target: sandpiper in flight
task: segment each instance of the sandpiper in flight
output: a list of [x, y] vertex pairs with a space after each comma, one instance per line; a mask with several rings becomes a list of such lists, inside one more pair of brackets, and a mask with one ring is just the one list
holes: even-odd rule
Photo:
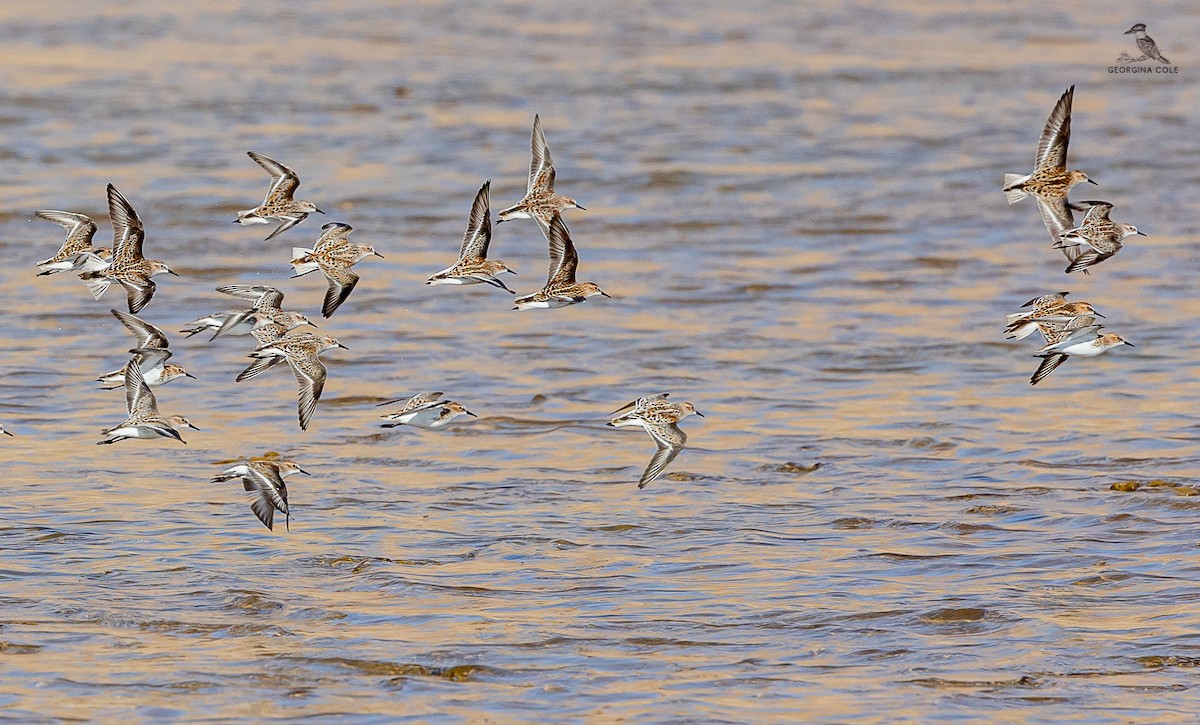
[[515, 273], [500, 260], [487, 260], [486, 257], [491, 240], [492, 233], [489, 204], [490, 196], [490, 179], [479, 190], [473, 203], [466, 232], [461, 247], [458, 261], [453, 265], [429, 277], [426, 284], [465, 285], [486, 283], [513, 293], [496, 275], [503, 272]]
[[610, 297], [594, 282], [576, 283], [576, 271], [578, 264], [578, 255], [567, 229], [562, 221], [561, 215], [555, 213], [546, 234], [549, 244], [550, 263], [547, 281], [542, 290], [516, 299], [514, 309], [557, 308], [582, 302], [592, 296], [599, 295]]
[[126, 366], [125, 379], [125, 387], [128, 416], [124, 423], [103, 432], [107, 439], [98, 441], [98, 445], [109, 444], [132, 438], [146, 438], [169, 437], [185, 443], [176, 428], [184, 426], [199, 430], [183, 416], [161, 416], [153, 393], [144, 381], [139, 365], [135, 358]]
[[264, 285], [225, 285], [215, 289], [221, 293], [253, 301], [253, 307], [212, 313], [190, 322], [183, 332], [189, 337], [206, 330], [215, 330], [210, 342], [220, 335], [248, 335], [261, 321], [279, 323], [289, 330], [302, 325], [316, 326], [303, 313], [281, 310], [284, 294], [276, 288]]
[[1076, 331], [1062, 339], [1046, 345], [1034, 355], [1043, 359], [1030, 380], [1030, 385], [1035, 385], [1046, 377], [1071, 356], [1097, 356], [1115, 347], [1122, 345], [1134, 346], [1116, 333], [1098, 334], [1099, 326], [1092, 325]]
[[146, 259], [142, 254], [145, 234], [142, 222], [129, 202], [111, 183], [107, 188], [110, 217], [114, 232], [114, 240], [112, 260], [108, 266], [100, 270], [80, 274], [80, 278], [84, 280], [95, 299], [99, 300], [112, 283], [118, 283], [126, 289], [128, 310], [133, 314], [140, 312], [151, 300], [155, 292], [155, 283], [150, 278], [163, 272], [177, 276], [163, 261]]
[[1082, 315], [1104, 316], [1096, 311], [1090, 303], [1086, 302], [1069, 303], [1065, 301], [1068, 291], [1054, 294], [1045, 295], [1029, 301], [1022, 306], [1026, 311], [1007, 315], [1007, 325], [1005, 331], [1013, 339], [1023, 339], [1039, 329], [1037, 322], [1065, 322]]
[[40, 275], [49, 275], [63, 271], [72, 271], [87, 272], [103, 269], [111, 260], [111, 250], [107, 248], [93, 248], [92, 241], [97, 228], [93, 221], [86, 215], [71, 212], [54, 210], [40, 210], [35, 212], [38, 217], [56, 224], [67, 230], [67, 235], [62, 243], [58, 252], [52, 257], [37, 263]]
[[[408, 399], [400, 411], [380, 417], [393, 422], [381, 424], [381, 427], [390, 428], [402, 425], [408, 425], [429, 430], [438, 430], [447, 426], [454, 420], [464, 415], [478, 417], [458, 402], [442, 400], [443, 392], [428, 392], [415, 395]], [[389, 405], [399, 402], [403, 399], [397, 399], [378, 404], [380, 406]]]
[[[131, 314], [112, 308], [111, 312], [137, 339], [137, 343], [131, 351], [141, 370], [143, 378], [148, 386], [155, 387], [163, 385], [181, 377], [195, 378], [179, 365], [166, 362], [173, 354], [169, 349], [169, 342], [163, 330]], [[97, 379], [104, 384], [103, 389], [114, 389], [125, 386], [126, 366], [104, 375]]]
[[[1066, 169], [1066, 159], [1070, 136], [1071, 116], [1074, 85], [1063, 93], [1046, 122], [1040, 140], [1033, 173], [1024, 176], [1010, 173], [1004, 175], [1003, 190], [1010, 205], [1031, 195], [1035, 197], [1041, 216], [1053, 242], [1057, 244], [1060, 234], [1075, 227], [1073, 216], [1067, 202], [1067, 195], [1071, 188], [1082, 182], [1095, 183], [1084, 172]], [[1078, 253], [1073, 248], [1063, 248], [1068, 260], [1073, 262]]]
[[319, 269], [329, 281], [322, 309], [323, 316], [327, 318], [348, 298], [360, 279], [350, 268], [367, 256], [384, 257], [371, 246], [351, 243], [348, 238], [353, 229], [349, 224], [334, 222], [322, 226], [323, 232], [312, 249], [293, 247], [291, 263], [295, 271], [294, 277], [303, 276]]
[[520, 202], [497, 213], [497, 223], [520, 218], [534, 218], [545, 235], [548, 231], [552, 217], [562, 210], [570, 208], [585, 209], [572, 198], [557, 194], [554, 189], [555, 177], [555, 169], [541, 125], [539, 116], [535, 115], [531, 140], [531, 162], [526, 195]]
[[251, 509], [262, 523], [269, 529], [273, 531], [273, 519], [275, 510], [285, 514], [285, 525], [290, 531], [290, 514], [287, 488], [283, 479], [295, 473], [310, 474], [293, 461], [254, 458], [226, 469], [212, 478], [213, 482], [223, 482], [238, 478], [242, 480], [245, 491], [255, 493], [255, 497], [251, 504]]
[[[347, 348], [331, 336], [318, 336], [311, 333], [293, 333], [257, 349], [249, 356], [260, 359], [283, 358], [291, 366], [299, 386], [298, 412], [300, 428], [306, 430], [321, 396], [327, 375], [326, 367], [319, 358], [319, 353], [336, 347]], [[239, 381], [246, 378], [239, 376]]]
[[683, 418], [693, 414], [704, 417], [691, 402], [673, 403], [664, 400], [669, 395], [664, 393], [642, 397], [614, 412], [619, 412], [632, 406], [633, 410], [610, 421], [607, 425], [614, 427], [641, 427], [656, 443], [656, 451], [639, 480], [638, 489], [643, 488], [661, 474], [669, 463], [675, 459], [686, 443], [687, 435], [677, 425]]
[[1083, 251], [1065, 269], [1066, 273], [1082, 270], [1087, 272], [1087, 268], [1100, 263], [1116, 254], [1122, 247], [1122, 240], [1133, 235], [1147, 236], [1132, 225], [1113, 222], [1109, 217], [1113, 205], [1107, 202], [1091, 201], [1086, 215], [1080, 226], [1062, 233], [1056, 247], [1061, 248], [1074, 246]]
[[258, 207], [237, 212], [237, 218], [233, 222], [241, 225], [264, 224], [279, 220], [280, 224], [264, 241], [268, 240], [306, 219], [309, 213], [324, 213], [310, 201], [296, 200], [292, 197], [300, 184], [299, 176], [290, 168], [260, 153], [249, 151], [247, 155], [271, 175], [272, 183], [263, 201]]

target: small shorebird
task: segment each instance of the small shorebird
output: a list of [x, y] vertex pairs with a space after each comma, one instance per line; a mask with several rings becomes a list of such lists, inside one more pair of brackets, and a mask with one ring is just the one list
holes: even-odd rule
[[263, 201], [258, 207], [237, 212], [237, 218], [232, 222], [243, 225], [266, 224], [276, 221], [282, 222], [264, 241], [270, 239], [306, 219], [309, 213], [324, 213], [311, 202], [294, 200], [293, 196], [300, 183], [298, 175], [290, 168], [260, 153], [249, 151], [247, 155], [271, 175], [272, 183]]
[[1099, 326], [1089, 326], [1074, 332], [1060, 340], [1046, 345], [1034, 355], [1043, 359], [1030, 380], [1030, 385], [1035, 385], [1049, 375], [1070, 356], [1096, 356], [1120, 345], [1134, 346], [1116, 333], [1098, 334]]
[[[284, 358], [292, 368], [299, 386], [298, 414], [301, 429], [306, 430], [322, 393], [327, 374], [326, 368], [319, 358], [319, 353], [337, 347], [348, 349], [335, 338], [307, 333], [290, 334], [256, 349], [250, 356], [257, 359]], [[249, 369], [237, 378], [243, 380], [263, 372], [258, 370], [248, 375]], [[262, 369], [267, 369], [278, 363], [271, 363]]]
[[1023, 307], [1030, 307], [1027, 311], [1007, 315], [1007, 325], [1005, 331], [1011, 339], [1023, 339], [1039, 329], [1038, 322], [1067, 322], [1080, 316], [1089, 315], [1100, 317], [1105, 317], [1096, 311], [1090, 303], [1086, 302], [1069, 303], [1065, 301], [1066, 291], [1055, 294], [1042, 296], [1026, 303]]
[[1126, 35], [1134, 34], [1137, 48], [1147, 57], [1156, 60], [1164, 64], [1168, 64], [1171, 62], [1161, 54], [1154, 40], [1148, 36], [1146, 32], [1147, 28], [1146, 24], [1138, 23], [1131, 27], [1132, 28], [1124, 33]]
[[199, 430], [183, 416], [160, 416], [155, 397], [143, 378], [139, 364], [135, 358], [126, 366], [125, 379], [125, 386], [128, 417], [123, 423], [102, 433], [108, 438], [98, 442], [99, 445], [112, 443], [131, 438], [146, 438], [169, 437], [185, 443], [176, 428], [185, 426]]
[[95, 299], [99, 300], [114, 281], [126, 289], [129, 313], [135, 314], [141, 311], [151, 300], [155, 292], [155, 284], [151, 278], [161, 272], [177, 276], [163, 261], [144, 258], [143, 247], [145, 234], [142, 222], [130, 202], [110, 183], [107, 187], [109, 212], [114, 232], [113, 253], [111, 263], [102, 269], [80, 274]]
[[41, 210], [34, 212], [38, 217], [54, 223], [65, 229], [67, 234], [58, 251], [54, 256], [36, 264], [39, 270], [39, 276], [48, 275], [63, 271], [73, 271], [84, 272], [97, 271], [106, 267], [111, 260], [111, 250], [107, 248], [93, 248], [92, 241], [97, 228], [93, 221], [85, 215], [71, 212], [54, 210]]
[[515, 309], [558, 308], [582, 302], [591, 296], [600, 295], [611, 297], [593, 282], [576, 283], [576, 271], [578, 264], [578, 256], [567, 229], [562, 221], [561, 215], [555, 214], [551, 220], [547, 235], [549, 246], [550, 265], [546, 284], [541, 291], [515, 299]]
[[677, 425], [680, 420], [692, 414], [704, 417], [691, 402], [672, 403], [665, 400], [668, 394], [663, 393], [640, 398], [615, 412], [619, 412], [632, 406], [633, 410], [610, 421], [607, 425], [614, 427], [641, 427], [655, 442], [657, 449], [639, 481], [638, 488], [643, 488], [662, 473], [666, 466], [675, 459], [686, 443], [688, 437]]
[[284, 479], [295, 473], [310, 474], [292, 460], [277, 460], [254, 458], [226, 469], [211, 480], [218, 483], [240, 478], [245, 491], [257, 494], [250, 507], [257, 517], [268, 529], [273, 530], [274, 511], [285, 514], [285, 525], [290, 531], [290, 514], [288, 502], [288, 494]]
[[531, 140], [531, 163], [526, 195], [520, 202], [497, 213], [497, 223], [520, 218], [533, 218], [546, 235], [552, 218], [562, 210], [570, 208], [585, 209], [572, 198], [557, 194], [554, 190], [555, 176], [555, 169], [541, 125], [539, 116], [535, 115]]
[[334, 222], [322, 226], [323, 232], [312, 249], [293, 247], [291, 264], [295, 271], [294, 277], [303, 276], [319, 269], [329, 281], [322, 309], [323, 317], [328, 318], [346, 300], [360, 279], [350, 268], [368, 255], [383, 258], [372, 246], [350, 243], [348, 237], [353, 230], [349, 224]]
[[1066, 273], [1082, 270], [1086, 273], [1088, 267], [1093, 266], [1115, 255], [1122, 247], [1122, 241], [1129, 236], [1138, 235], [1147, 236], [1133, 225], [1116, 223], [1108, 217], [1114, 205], [1106, 202], [1086, 202], [1091, 205], [1083, 221], [1078, 227], [1061, 233], [1056, 248], [1076, 247], [1081, 251], [1065, 270]]
[[[1017, 174], [1004, 174], [1003, 190], [1010, 205], [1032, 195], [1036, 199], [1042, 219], [1052, 239], [1056, 244], [1061, 233], [1074, 227], [1074, 220], [1067, 202], [1067, 196], [1071, 188], [1082, 182], [1095, 183], [1084, 172], [1066, 169], [1066, 159], [1070, 135], [1071, 117], [1074, 86], [1070, 86], [1062, 95], [1048, 118], [1040, 139], [1033, 173], [1024, 176]], [[1074, 261], [1072, 250], [1064, 249], [1069, 261]]]
[[483, 282], [513, 293], [496, 275], [503, 272], [515, 273], [500, 260], [487, 260], [486, 257], [491, 240], [492, 232], [490, 216], [490, 179], [479, 190], [473, 203], [466, 232], [461, 247], [458, 261], [453, 265], [429, 277], [426, 284], [469, 285]]
[[[131, 351], [139, 366], [146, 384], [151, 387], [161, 386], [181, 377], [195, 378], [179, 365], [166, 362], [172, 355], [167, 337], [161, 329], [135, 316], [120, 310], [112, 309], [111, 313], [137, 338], [137, 343]], [[97, 379], [104, 384], [103, 389], [115, 389], [124, 386], [127, 364], [120, 369], [106, 374]]]
[[317, 327], [306, 316], [298, 312], [285, 311], [281, 309], [284, 293], [276, 288], [264, 285], [226, 285], [215, 289], [221, 293], [253, 301], [253, 308], [238, 310], [228, 310], [211, 314], [188, 323], [188, 328], [182, 331], [187, 333], [189, 337], [202, 331], [210, 329], [216, 330], [210, 342], [223, 334], [240, 335], [249, 335], [261, 319], [282, 325], [289, 330], [305, 324]]
[[[457, 418], [465, 415], [475, 417], [476, 415], [457, 402], [441, 400], [443, 392], [428, 392], [415, 395], [408, 400], [400, 411], [380, 417], [395, 422], [380, 424], [385, 428], [391, 428], [403, 425], [408, 425], [429, 430], [437, 430], [445, 427]], [[378, 406], [391, 405], [404, 399], [395, 399], [378, 404]]]

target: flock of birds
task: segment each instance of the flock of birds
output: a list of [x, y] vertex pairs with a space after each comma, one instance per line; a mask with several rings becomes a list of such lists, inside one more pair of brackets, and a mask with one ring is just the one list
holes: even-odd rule
[[[1062, 250], [1068, 261], [1065, 273], [1080, 271], [1089, 275], [1089, 268], [1104, 262], [1121, 250], [1123, 240], [1134, 235], [1146, 236], [1133, 225], [1113, 222], [1109, 217], [1114, 205], [1104, 201], [1088, 201], [1073, 205], [1067, 195], [1073, 187], [1084, 182], [1096, 184], [1085, 172], [1068, 169], [1066, 162], [1070, 131], [1073, 95], [1075, 87], [1071, 86], [1063, 93], [1047, 120], [1039, 142], [1034, 171], [1028, 175], [1004, 174], [1003, 190], [1010, 205], [1031, 196], [1035, 199], [1042, 219], [1056, 248]], [[1067, 303], [1068, 291], [1039, 296], [1023, 305], [1024, 312], [1009, 314], [1006, 330], [1010, 338], [1023, 339], [1036, 331], [1042, 334], [1045, 344], [1034, 354], [1042, 360], [1030, 380], [1031, 385], [1036, 385], [1072, 356], [1092, 357], [1122, 345], [1134, 346], [1117, 333], [1100, 333], [1103, 326], [1096, 323], [1096, 317], [1103, 317], [1087, 302]], [[1081, 224], [1075, 225], [1074, 211], [1086, 212]]]
[[[166, 333], [137, 316], [152, 300], [157, 289], [152, 277], [162, 274], [176, 275], [164, 261], [144, 257], [145, 226], [126, 197], [109, 183], [106, 196], [115, 239], [111, 248], [92, 246], [97, 226], [87, 215], [57, 210], [36, 211], [36, 216], [61, 226], [68, 232], [57, 255], [37, 263], [40, 276], [70, 271], [79, 275], [97, 301], [115, 284], [125, 289], [128, 311], [110, 311], [137, 339], [123, 368], [98, 377], [105, 389], [125, 388], [126, 419], [102, 433], [101, 445], [132, 439], [170, 438], [183, 442], [180, 428], [198, 429], [185, 416], [161, 414], [153, 389], [182, 377], [195, 377], [173, 362]], [[250, 335], [256, 340], [251, 363], [234, 379], [240, 383], [286, 362], [298, 382], [298, 419], [301, 430], [308, 428], [326, 382], [327, 370], [319, 354], [344, 347], [336, 338], [297, 329], [315, 325], [302, 313], [283, 309], [284, 293], [268, 285], [230, 284], [216, 289], [246, 304], [200, 317], [180, 331], [188, 337], [212, 330], [212, 337]], [[555, 192], [555, 170], [539, 117], [535, 116], [531, 140], [531, 162], [526, 194], [519, 202], [497, 213], [497, 223], [517, 219], [533, 219], [548, 242], [550, 266], [543, 289], [514, 299], [514, 309], [552, 309], [580, 303], [596, 295], [609, 297], [595, 282], [577, 282], [578, 254], [560, 213], [569, 208], [585, 209], [573, 199]], [[340, 222], [327, 223], [312, 248], [293, 247], [291, 262], [296, 278], [320, 270], [328, 282], [321, 313], [327, 319], [347, 300], [360, 278], [351, 268], [368, 256], [382, 256], [373, 247], [350, 242], [351, 226]], [[642, 397], [613, 412], [612, 427], [641, 427], [656, 443], [656, 451], [639, 481], [639, 489], [659, 476], [684, 447], [687, 437], [677, 423], [697, 411], [692, 403], [669, 403], [667, 392]], [[489, 180], [476, 193], [457, 262], [427, 279], [429, 285], [489, 284], [514, 294], [497, 275], [513, 271], [500, 261], [487, 259], [492, 233]], [[305, 472], [296, 462], [269, 455], [240, 459], [213, 479], [216, 483], [240, 478], [245, 490], [254, 494], [250, 508], [264, 525], [273, 530], [275, 511], [283, 514], [290, 529], [290, 515], [285, 477]], [[301, 180], [294, 170], [253, 150], [247, 154], [271, 176], [271, 187], [258, 207], [237, 212], [237, 225], [276, 224], [267, 241], [322, 211], [312, 202], [294, 199]], [[443, 399], [443, 392], [425, 392], [408, 399], [401, 410], [383, 416], [385, 428], [403, 425], [438, 431], [462, 416], [476, 416], [460, 403]]]
[[[153, 388], [191, 374], [173, 362], [166, 333], [136, 316], [155, 297], [155, 275], [175, 274], [164, 261], [144, 257], [144, 226], [130, 202], [111, 184], [106, 188], [115, 241], [110, 249], [91, 245], [97, 226], [84, 214], [53, 210], [36, 211], [37, 216], [62, 226], [68, 233], [57, 255], [36, 264], [43, 276], [65, 271], [77, 273], [98, 301], [114, 283], [126, 291], [128, 312], [112, 309], [112, 314], [137, 338], [127, 365], [97, 378], [106, 389], [125, 388], [127, 419], [103, 433], [102, 445], [133, 438], [171, 438], [183, 442], [179, 428], [196, 428], [185, 416], [160, 414]], [[1065, 91], [1046, 120], [1032, 174], [1005, 174], [1003, 190], [1010, 205], [1032, 196], [1054, 244], [1069, 260], [1065, 273], [1084, 272], [1114, 256], [1129, 236], [1142, 234], [1135, 226], [1111, 221], [1112, 204], [1104, 201], [1069, 202], [1068, 192], [1079, 183], [1096, 183], [1083, 172], [1066, 168], [1074, 86]], [[235, 284], [216, 289], [248, 304], [203, 316], [181, 331], [189, 337], [212, 330], [212, 338], [250, 334], [258, 343], [249, 354], [253, 361], [234, 379], [241, 383], [286, 362], [297, 378], [299, 428], [307, 430], [325, 385], [327, 370], [319, 354], [343, 346], [335, 337], [296, 329], [313, 323], [302, 313], [283, 309], [284, 294], [272, 286]], [[607, 295], [595, 282], [577, 282], [578, 254], [561, 212], [585, 207], [555, 190], [555, 169], [539, 118], [535, 115], [531, 140], [531, 161], [526, 194], [519, 202], [497, 213], [497, 224], [514, 219], [533, 219], [548, 243], [550, 266], [543, 289], [514, 299], [514, 310], [559, 308]], [[1037, 297], [1009, 316], [1006, 331], [1013, 340], [1040, 333], [1046, 343], [1034, 354], [1042, 360], [1029, 382], [1036, 385], [1072, 356], [1097, 356], [1119, 345], [1133, 345], [1115, 333], [1101, 333], [1100, 314], [1089, 302], [1066, 302], [1067, 291]], [[297, 278], [319, 270], [328, 282], [321, 313], [327, 319], [348, 299], [360, 279], [352, 268], [368, 256], [383, 256], [371, 246], [350, 242], [351, 225], [334, 221], [325, 225], [313, 248], [293, 247], [291, 264]], [[666, 392], [642, 397], [614, 411], [610, 427], [641, 427], [656, 443], [656, 451], [640, 479], [639, 489], [659, 476], [683, 448], [688, 438], [677, 424], [688, 415], [701, 415], [691, 403], [669, 403]], [[513, 272], [504, 262], [487, 258], [492, 238], [489, 179], [475, 195], [457, 262], [427, 278], [430, 285], [491, 285], [515, 295], [498, 275]], [[277, 224], [268, 241], [321, 211], [314, 203], [293, 198], [301, 180], [294, 170], [253, 150], [247, 154], [271, 176], [271, 187], [258, 207], [237, 212], [237, 225]], [[290, 518], [285, 477], [304, 472], [294, 461], [260, 456], [236, 463], [213, 480], [242, 479], [245, 489], [256, 494], [251, 510], [271, 529], [275, 510]], [[401, 410], [383, 416], [386, 428], [403, 425], [438, 431], [462, 416], [476, 416], [461, 403], [443, 399], [443, 392], [425, 392], [407, 399]], [[1076, 226], [1073, 212], [1086, 212], [1082, 222]]]

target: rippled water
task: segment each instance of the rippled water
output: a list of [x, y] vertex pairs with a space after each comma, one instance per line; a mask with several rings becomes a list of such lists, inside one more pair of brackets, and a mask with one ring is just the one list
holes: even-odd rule
[[[5, 470], [0, 507], [0, 717], [200, 719], [771, 721], [1187, 721], [1195, 711], [1200, 622], [1196, 532], [1200, 386], [1195, 375], [1198, 106], [1197, 17], [1186, 3], [1156, 4], [1152, 18], [1112, 1], [1071, 9], [941, 2], [805, 9], [794, 3], [460, 3], [327, 3], [51, 4], [17, 1], [0, 7], [1, 243], [12, 268], [0, 274], [8, 334], [0, 358], [0, 420], [18, 436], [0, 441]], [[359, 288], [323, 329], [350, 347], [326, 354], [331, 378], [309, 432], [295, 427], [295, 380], [282, 370], [236, 385], [250, 338], [172, 340], [177, 360], [199, 377], [158, 389], [162, 409], [191, 417], [188, 445], [140, 440], [98, 448], [98, 431], [123, 419], [121, 394], [96, 390], [92, 378], [121, 365], [132, 340], [109, 314], [120, 294], [95, 302], [75, 279], [34, 276], [61, 236], [31, 211], [56, 207], [93, 214], [107, 243], [103, 186], [112, 181], [130, 198], [148, 227], [147, 251], [177, 269], [142, 316], [168, 330], [230, 303], [212, 288], [234, 282], [278, 284], [293, 307], [317, 316], [324, 280], [287, 278], [290, 246], [309, 246], [327, 219], [345, 220], [387, 257], [361, 262]], [[542, 114], [561, 189], [588, 208], [567, 215], [582, 260], [579, 274], [615, 295], [558, 311], [512, 312], [508, 295], [491, 288], [427, 288], [423, 278], [452, 262], [475, 188], [491, 177], [494, 209], [521, 197], [532, 115]], [[1065, 276], [1031, 202], [1008, 208], [998, 187], [1003, 171], [1028, 171], [1044, 117], [1067, 85], [1077, 84], [1071, 161], [1103, 184], [1088, 191], [1118, 205], [1114, 215], [1147, 231], [1087, 278]], [[1032, 344], [1003, 341], [1003, 315], [1032, 296], [1062, 289], [1095, 303], [1137, 347], [1071, 363], [1031, 390]], [[684, 422], [690, 444], [663, 477], [640, 492], [634, 484], [654, 447], [641, 432], [606, 428], [604, 414], [637, 395], [666, 389], [707, 414]], [[294, 457], [314, 476], [291, 479], [292, 530], [270, 533], [253, 518], [239, 485], [210, 483], [220, 461], [272, 450]], [[228, 220], [260, 199], [268, 179], [244, 154], [254, 148], [298, 169], [302, 194], [329, 212], [265, 243], [268, 227], [237, 228]], [[441, 389], [482, 416], [443, 433], [378, 429], [377, 401]], [[498, 226], [492, 254], [518, 269], [516, 290], [531, 292], [544, 280], [545, 244], [532, 222]], [[1179, 75], [1122, 77], [1107, 74], [1133, 22], [1145, 22]]]

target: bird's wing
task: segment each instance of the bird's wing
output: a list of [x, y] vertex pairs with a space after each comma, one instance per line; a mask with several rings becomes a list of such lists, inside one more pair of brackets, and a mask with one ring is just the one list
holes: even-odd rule
[[490, 179], [483, 184], [474, 200], [470, 214], [469, 221], [460, 250], [460, 259], [475, 258], [485, 258], [491, 241], [490, 198]]
[[347, 267], [321, 267], [329, 283], [322, 307], [322, 313], [324, 317], [329, 318], [339, 306], [347, 299], [361, 278]]
[[537, 190], [553, 191], [555, 174], [553, 162], [540, 121], [540, 117], [536, 114], [531, 137], [531, 162], [527, 193]]
[[1081, 343], [1085, 343], [1096, 339], [1100, 335], [1097, 331], [1100, 326], [1091, 326], [1074, 331], [1052, 344], [1047, 345], [1039, 349], [1037, 354], [1041, 355], [1051, 353], [1059, 353], [1064, 349]]
[[235, 382], [242, 382], [258, 375], [281, 363], [285, 362], [286, 358], [282, 356], [266, 356], [268, 357], [257, 358], [235, 378]]
[[439, 391], [421, 393], [415, 395], [407, 401], [402, 411], [404, 413], [410, 412], [419, 408], [431, 407], [433, 405], [438, 404], [438, 401], [443, 397], [444, 393]]
[[67, 255], [91, 250], [92, 240], [97, 228], [93, 221], [85, 215], [71, 212], [52, 210], [38, 210], [35, 214], [64, 228], [67, 234], [60, 248], [58, 255]]
[[272, 176], [272, 184], [264, 199], [265, 205], [275, 202], [291, 200], [295, 190], [300, 184], [298, 176], [292, 169], [260, 153], [249, 151], [247, 155]]
[[115, 309], [109, 310], [138, 340], [136, 347], [141, 348], [169, 348], [169, 342], [164, 331], [157, 327], [131, 314]]
[[154, 282], [147, 278], [123, 279], [118, 281], [125, 288], [127, 296], [127, 304], [131, 313], [140, 312], [151, 300], [155, 293], [156, 286]]
[[1031, 385], [1035, 385], [1046, 377], [1065, 361], [1070, 356], [1063, 354], [1051, 354], [1043, 357], [1041, 362], [1030, 380]]
[[1060, 98], [1049, 117], [1047, 121], [1040, 139], [1035, 168], [1050, 167], [1065, 167], [1070, 133], [1071, 116], [1074, 85], [1071, 85]]
[[131, 353], [135, 355], [140, 368], [144, 370], [148, 370], [161, 365], [172, 356], [172, 352], [168, 349], [163, 348], [141, 347], [130, 349]]
[[[1044, 199], [1040, 197], [1036, 197], [1038, 208], [1045, 226], [1054, 243], [1058, 244], [1060, 235], [1075, 228], [1073, 214], [1065, 199]], [[1078, 246], [1068, 245], [1060, 248], [1069, 261], [1073, 262], [1082, 251]]]
[[217, 292], [253, 301], [256, 308], [280, 308], [284, 298], [284, 293], [278, 289], [267, 285], [225, 285], [217, 288]]
[[299, 396], [298, 409], [301, 429], [306, 430], [322, 393], [326, 378], [326, 366], [315, 356], [303, 359], [300, 363], [288, 358], [299, 385]]
[[285, 483], [275, 467], [248, 466], [247, 475], [243, 476], [244, 490], [259, 494], [250, 505], [255, 514], [268, 528], [273, 530], [273, 516], [275, 509], [290, 517]]
[[574, 284], [578, 259], [578, 255], [560, 214], [556, 213], [549, 224], [548, 235], [550, 264], [546, 288], [557, 286]]
[[1065, 298], [1070, 292], [1062, 292], [1049, 295], [1045, 295], [1030, 300], [1021, 306], [1022, 308], [1031, 306], [1035, 307], [1053, 302], [1061, 304], [1065, 302]]
[[293, 227], [308, 217], [308, 213], [297, 213], [293, 215], [279, 216], [275, 217], [283, 220], [281, 224], [270, 234], [263, 241], [269, 240]]
[[648, 403], [652, 401], [664, 400], [671, 394], [667, 393], [659, 393], [640, 397], [630, 402], [611, 412], [609, 415], [615, 415], [629, 408], [639, 408], [643, 407]]
[[1084, 201], [1082, 204], [1088, 205], [1087, 212], [1082, 223], [1084, 226], [1101, 221], [1111, 221], [1109, 216], [1113, 207], [1111, 203], [1100, 201]]
[[656, 443], [657, 449], [639, 481], [638, 487], [642, 488], [660, 475], [668, 464], [679, 454], [687, 440], [686, 434], [675, 424], [655, 424], [647, 423], [644, 427], [647, 432]]
[[114, 232], [113, 261], [121, 260], [140, 259], [143, 255], [144, 229], [140, 219], [130, 202], [111, 184], [107, 185], [109, 212]]
[[1065, 268], [1064, 273], [1070, 273], [1080, 271], [1087, 273], [1087, 268], [1097, 264], [1112, 256], [1112, 253], [1101, 253], [1093, 251], [1089, 251], [1078, 256]]
[[130, 417], [147, 416], [155, 416], [158, 412], [155, 396], [145, 382], [138, 362], [135, 357], [126, 365], [125, 374], [125, 385], [127, 410]]
[[210, 339], [210, 342], [226, 332], [243, 323], [253, 316], [256, 310], [252, 308], [234, 312], [226, 316], [218, 329]]
[[63, 227], [69, 233], [73, 232], [77, 226], [95, 225], [87, 215], [70, 212], [55, 210], [37, 210], [34, 215]]

